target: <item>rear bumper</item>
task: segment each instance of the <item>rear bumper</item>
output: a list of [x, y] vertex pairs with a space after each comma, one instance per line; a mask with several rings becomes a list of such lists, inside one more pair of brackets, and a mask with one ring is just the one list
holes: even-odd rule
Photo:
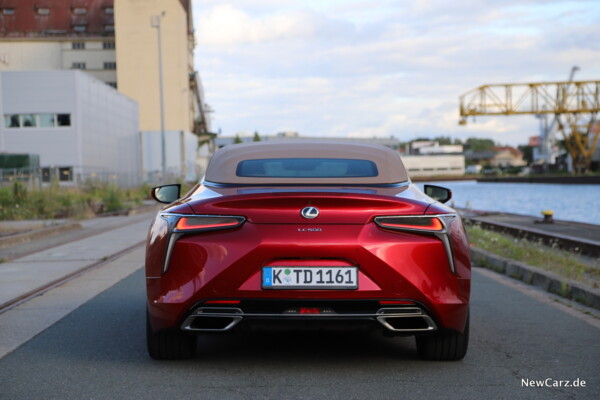
[[[298, 312], [285, 312], [281, 313], [267, 312], [244, 312], [240, 307], [211, 307], [199, 306], [182, 322], [181, 329], [188, 332], [223, 332], [231, 330], [241, 325], [252, 326], [272, 326], [273, 322], [281, 326], [303, 326], [307, 327], [325, 325], [332, 326], [339, 322], [343, 325], [348, 322], [376, 322], [389, 331], [397, 333], [418, 333], [435, 331], [438, 327], [427, 312], [418, 306], [402, 307], [383, 307], [374, 312], [335, 313], [331, 308], [324, 309], [323, 313], [310, 313], [302, 314]], [[320, 308], [309, 308], [314, 311]]]
[[[323, 225], [323, 232], [305, 232], [301, 226], [247, 224], [234, 230], [187, 236], [177, 240], [168, 270], [162, 275], [147, 274], [148, 307], [152, 326], [155, 331], [179, 327], [208, 299], [228, 299], [244, 301], [267, 301], [276, 305], [289, 298], [306, 305], [314, 301], [372, 301], [378, 305], [363, 313], [358, 313], [354, 320], [367, 320], [383, 326], [379, 313], [379, 300], [405, 300], [419, 306], [438, 329], [445, 328], [462, 331], [467, 318], [470, 288], [470, 268], [467, 254], [457, 258], [457, 273], [451, 273], [444, 245], [436, 238], [382, 230], [374, 224], [360, 225]], [[261, 268], [278, 260], [292, 260], [311, 265], [312, 260], [339, 260], [358, 267], [359, 288], [355, 290], [263, 290], [261, 286]], [[241, 307], [241, 314], [231, 318], [232, 327], [277, 321], [333, 321], [350, 320], [341, 316], [273, 316], [271, 312], [254, 311]], [[182, 327], [189, 330], [191, 323]], [[196, 316], [193, 320], [208, 317]]]
[[[239, 304], [223, 306], [200, 303], [186, 310], [181, 317], [174, 319], [181, 309], [172, 305], [149, 305], [150, 320], [154, 330], [168, 329], [176, 327], [191, 333], [216, 332], [224, 332], [243, 329], [312, 329], [358, 327], [378, 328], [395, 334], [417, 334], [431, 332], [440, 329], [450, 329], [462, 332], [468, 315], [468, 304], [443, 305], [437, 310], [430, 309], [417, 302], [401, 301], [407, 305], [385, 305], [390, 300], [334, 300], [300, 300], [271, 299], [267, 300], [241, 300]], [[308, 313], [301, 314], [301, 308], [310, 309]], [[320, 313], [310, 313], [313, 309], [318, 309]]]

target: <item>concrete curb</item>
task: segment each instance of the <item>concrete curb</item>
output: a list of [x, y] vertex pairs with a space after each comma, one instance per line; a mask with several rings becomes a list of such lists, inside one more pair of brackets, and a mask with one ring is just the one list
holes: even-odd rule
[[37, 239], [59, 234], [73, 230], [83, 228], [79, 222], [69, 222], [61, 225], [51, 226], [40, 229], [36, 229], [29, 231], [0, 238], [0, 248], [2, 248], [27, 242]]
[[600, 290], [568, 279], [551, 272], [520, 262], [505, 258], [475, 247], [471, 247], [471, 256], [472, 264], [476, 266], [485, 268], [508, 276], [544, 290], [575, 301], [587, 306], [600, 310]]

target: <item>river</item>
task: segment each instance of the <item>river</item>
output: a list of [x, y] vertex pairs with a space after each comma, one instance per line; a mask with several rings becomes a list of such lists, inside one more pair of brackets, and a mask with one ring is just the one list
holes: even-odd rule
[[553, 184], [531, 183], [479, 183], [473, 180], [469, 181], [419, 182], [417, 184], [422, 190], [424, 182], [445, 187], [452, 190], [453, 196], [448, 204], [455, 207], [489, 211], [496, 211], [541, 217], [541, 211], [549, 209], [553, 211], [555, 219], [581, 222], [600, 225], [600, 185], [586, 184]]

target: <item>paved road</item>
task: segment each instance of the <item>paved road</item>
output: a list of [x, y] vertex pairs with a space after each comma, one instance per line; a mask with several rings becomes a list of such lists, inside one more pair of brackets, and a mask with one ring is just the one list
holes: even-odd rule
[[[435, 398], [478, 399], [600, 399], [600, 330], [598, 322], [588, 322], [554, 306], [551, 301], [540, 301], [523, 293], [532, 289], [515, 290], [511, 285], [502, 284], [488, 272], [477, 271], [474, 275], [472, 313], [472, 337], [469, 352], [462, 362], [428, 362], [418, 361], [412, 338], [388, 338], [356, 334], [340, 337], [334, 335], [258, 334], [243, 338], [234, 335], [203, 337], [199, 342], [198, 358], [186, 361], [166, 362], [153, 361], [146, 355], [144, 337], [144, 286], [142, 270], [137, 272], [89, 301], [0, 361], [0, 399], [7, 399], [246, 399], [431, 399]], [[586, 380], [586, 388], [540, 388], [522, 387], [522, 379], [547, 380]]]

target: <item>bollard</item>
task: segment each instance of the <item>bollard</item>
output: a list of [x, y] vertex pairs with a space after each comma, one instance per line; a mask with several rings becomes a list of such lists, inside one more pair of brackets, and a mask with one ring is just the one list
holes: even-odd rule
[[542, 222], [545, 223], [552, 223], [554, 222], [553, 218], [553, 214], [554, 214], [552, 210], [543, 210], [541, 213], [544, 218]]

